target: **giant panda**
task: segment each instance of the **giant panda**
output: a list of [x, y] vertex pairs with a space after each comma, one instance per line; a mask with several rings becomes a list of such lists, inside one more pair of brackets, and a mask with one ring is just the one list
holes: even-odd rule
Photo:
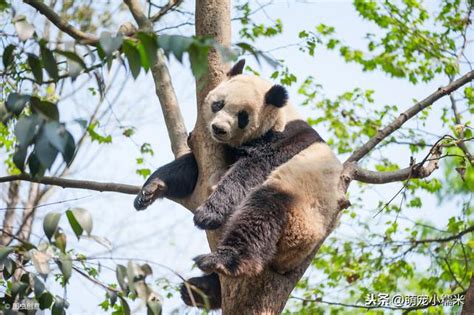
[[[267, 266], [280, 273], [284, 273], [298, 266], [323, 241], [327, 231], [332, 228], [338, 212], [340, 200], [344, 198], [337, 187], [342, 166], [328, 146], [314, 129], [301, 119], [293, 106], [289, 103], [286, 89], [255, 76], [241, 75], [245, 63], [241, 61], [230, 70], [227, 79], [208, 94], [204, 102], [203, 113], [211, 138], [225, 146], [233, 163], [217, 184], [212, 194], [195, 212], [194, 222], [197, 227], [208, 230], [223, 227], [223, 233], [216, 250], [212, 253], [198, 256], [194, 259], [198, 267], [209, 275], [190, 279], [189, 283], [208, 296], [211, 308], [220, 307], [220, 288], [217, 273], [235, 277], [251, 277], [257, 275]], [[135, 209], [142, 210], [159, 197], [178, 198], [192, 194], [198, 176], [197, 165], [191, 152], [160, 168], [150, 176], [135, 200]], [[183, 285], [182, 292], [183, 300], [188, 304], [204, 304], [200, 294], [193, 294], [193, 300]]]

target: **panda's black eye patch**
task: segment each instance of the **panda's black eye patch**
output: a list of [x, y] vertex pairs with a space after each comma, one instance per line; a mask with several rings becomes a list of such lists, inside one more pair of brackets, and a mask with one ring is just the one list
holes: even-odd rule
[[238, 114], [238, 127], [241, 129], [243, 129], [248, 125], [249, 121], [249, 116], [247, 112], [245, 111], [240, 111]]
[[225, 104], [223, 100], [219, 101], [217, 101], [212, 103], [211, 108], [212, 112], [215, 113], [219, 111], [223, 108]]

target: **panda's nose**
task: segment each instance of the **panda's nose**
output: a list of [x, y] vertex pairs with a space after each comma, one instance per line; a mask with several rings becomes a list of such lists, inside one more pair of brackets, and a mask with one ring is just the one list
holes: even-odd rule
[[215, 124], [212, 124], [212, 129], [214, 133], [214, 134], [219, 135], [225, 135], [227, 133], [223, 128], [219, 127]]

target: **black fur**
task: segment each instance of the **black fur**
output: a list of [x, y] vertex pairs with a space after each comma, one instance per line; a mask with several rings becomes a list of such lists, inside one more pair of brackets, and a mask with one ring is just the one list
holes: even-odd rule
[[225, 222], [229, 216], [245, 198], [252, 189], [262, 184], [273, 170], [286, 162], [294, 156], [315, 142], [323, 141], [319, 134], [305, 122], [301, 120], [289, 122], [283, 132], [275, 132], [271, 131], [260, 138], [243, 145], [241, 147], [233, 149], [233, 154], [238, 160], [229, 170], [220, 181], [216, 189], [209, 197], [203, 205], [196, 209], [194, 219], [194, 223], [200, 228], [210, 230], [219, 228]]
[[276, 253], [277, 244], [287, 220], [287, 210], [293, 199], [291, 195], [281, 191], [276, 187], [264, 186], [252, 192], [227, 223], [225, 232], [215, 252], [207, 255], [201, 255], [195, 258], [195, 262], [200, 269], [206, 272], [212, 272], [217, 271], [229, 276], [255, 275], [262, 271], [264, 266], [268, 264]]
[[283, 107], [287, 103], [288, 99], [288, 93], [286, 89], [282, 86], [277, 84], [274, 84], [266, 94], [265, 97], [265, 103], [268, 104], [275, 106], [279, 108]]
[[219, 111], [224, 107], [225, 103], [223, 100], [218, 101], [214, 102], [211, 105], [211, 109], [213, 113], [215, 113]]
[[238, 127], [241, 129], [243, 129], [248, 125], [249, 121], [249, 117], [248, 112], [244, 111], [239, 111], [238, 114]]
[[[220, 284], [219, 277], [217, 273], [211, 273], [211, 274], [198, 277], [194, 277], [186, 280], [186, 284], [183, 283], [180, 288], [181, 297], [184, 303], [189, 306], [196, 306], [202, 308], [213, 309], [217, 309], [221, 307], [221, 289]], [[191, 292], [193, 299], [189, 296]]]
[[242, 74], [245, 64], [245, 59], [241, 59], [228, 71], [227, 75], [229, 78], [234, 76]]
[[134, 206], [137, 210], [141, 210], [146, 209], [155, 199], [164, 197], [171, 198], [182, 198], [189, 195], [193, 192], [198, 176], [198, 170], [195, 158], [192, 153], [188, 153], [165, 165], [156, 170], [147, 180], [139, 193], [135, 199]]

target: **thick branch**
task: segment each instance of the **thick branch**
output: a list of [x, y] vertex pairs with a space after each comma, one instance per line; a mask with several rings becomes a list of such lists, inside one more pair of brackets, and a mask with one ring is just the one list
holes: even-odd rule
[[130, 11], [138, 25], [141, 30], [146, 31], [151, 31], [152, 24], [151, 22], [146, 16], [141, 6], [140, 1], [134, 0], [124, 0], [124, 2], [128, 7]]
[[425, 167], [419, 164], [392, 172], [382, 172], [372, 171], [364, 169], [358, 166], [354, 161], [351, 167], [354, 167], [353, 171], [353, 175], [352, 179], [357, 180], [361, 182], [373, 184], [382, 184], [401, 181], [407, 180], [411, 178], [425, 178], [431, 175], [438, 167], [438, 159], [436, 158], [429, 162], [429, 164]]
[[162, 7], [159, 12], [150, 17], [150, 21], [153, 23], [156, 22], [166, 14], [170, 11], [178, 7], [183, 1], [184, 0], [170, 0], [167, 4]]
[[442, 97], [456, 90], [474, 79], [474, 71], [471, 71], [460, 78], [452, 82], [448, 85], [440, 88], [434, 93], [423, 100], [417, 103], [401, 114], [400, 116], [387, 126], [381, 130], [365, 144], [353, 152], [353, 154], [348, 158], [346, 162], [356, 162], [363, 158], [367, 154], [378, 144], [391, 134], [398, 129], [407, 121]]
[[[165, 62], [165, 57], [160, 49], [157, 55], [156, 62], [152, 67], [152, 74], [155, 84], [155, 90], [160, 102], [162, 110], [169, 136], [173, 153], [176, 158], [190, 151], [187, 145], [187, 133], [177, 99], [168, 68]], [[135, 0], [124, 0], [131, 12], [140, 29], [146, 31], [152, 31], [152, 23], [146, 16], [142, 9], [139, 1]]]
[[0, 240], [0, 245], [6, 245], [10, 242], [12, 238], [11, 236], [13, 232], [13, 225], [15, 214], [15, 207], [19, 200], [19, 182], [11, 182], [9, 186], [7, 199], [6, 204], [6, 211], [4, 215], [3, 227], [2, 232], [3, 230]]
[[462, 310], [461, 315], [465, 315], [474, 314], [474, 274], [471, 279], [471, 282], [466, 294], [465, 298], [465, 302], [463, 307]]
[[63, 19], [57, 14], [50, 7], [40, 0], [25, 0], [23, 1], [36, 9], [61, 30], [69, 35], [73, 38], [82, 43], [92, 45], [97, 45], [99, 40], [97, 36], [83, 32], [73, 26]]
[[39, 193], [39, 184], [32, 182], [30, 186], [28, 197], [25, 207], [25, 211], [23, 211], [22, 216], [21, 224], [16, 234], [18, 238], [28, 242], [31, 234], [34, 219], [37, 206], [40, 198]]
[[14, 175], [10, 176], [0, 177], [0, 183], [5, 182], [9, 182], [18, 180], [25, 181], [33, 182], [42, 184], [49, 185], [59, 186], [63, 188], [74, 188], [92, 190], [103, 192], [117, 192], [127, 194], [136, 194], [140, 191], [140, 187], [136, 186], [123, 184], [80, 180], [68, 179], [56, 177], [50, 177], [34, 178], [27, 174], [22, 174], [18, 175]]

